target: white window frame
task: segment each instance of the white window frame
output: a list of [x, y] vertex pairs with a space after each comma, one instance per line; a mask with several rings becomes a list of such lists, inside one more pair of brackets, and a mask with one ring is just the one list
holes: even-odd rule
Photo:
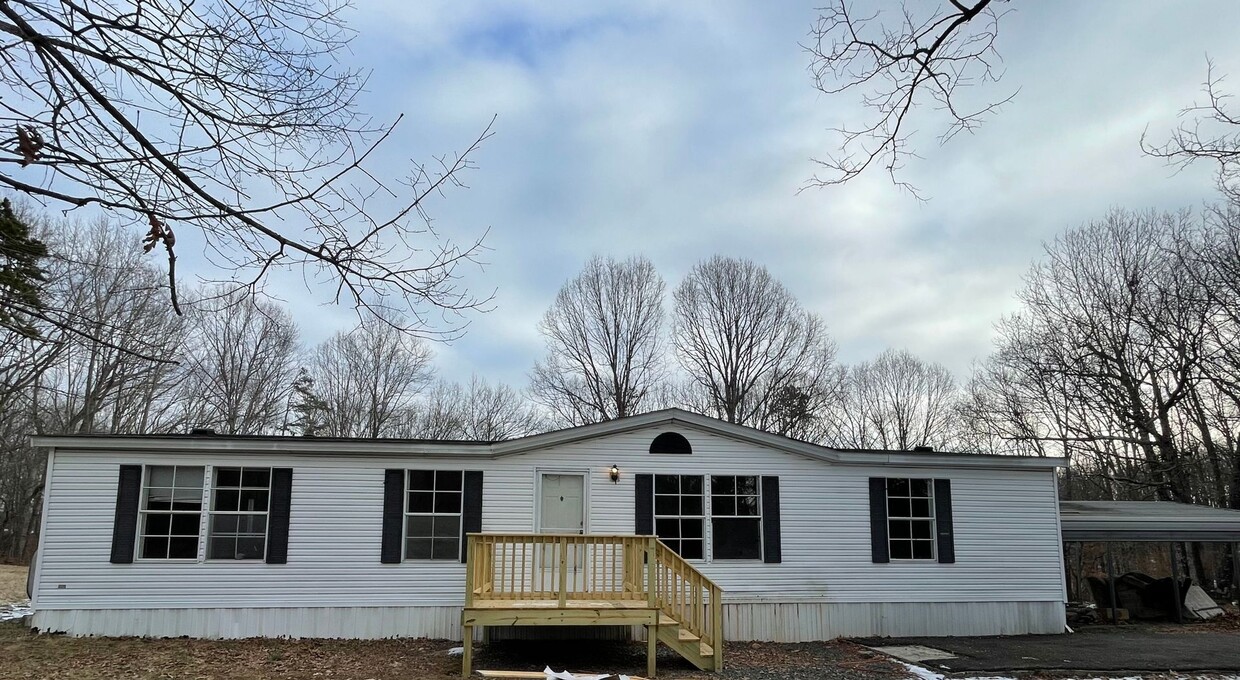
[[[706, 475], [704, 492], [707, 496], [707, 503], [705, 511], [709, 520], [709, 562], [721, 561], [726, 563], [749, 562], [762, 562], [765, 546], [764, 525], [762, 511], [762, 491], [761, 474], [734, 474]], [[715, 556], [713, 547], [714, 527], [714, 520], [717, 516], [722, 519], [751, 519], [758, 522], [758, 556], [754, 558], [720, 558]], [[757, 515], [716, 515], [714, 511], [714, 500], [713, 485], [716, 477], [732, 477], [734, 481], [734, 491], [730, 495], [734, 502], [741, 497], [748, 497], [752, 494], [740, 494], [736, 492], [735, 479], [742, 477], [752, 477], [755, 481], [757, 511]], [[720, 494], [722, 498], [730, 494]]]
[[[176, 563], [197, 562], [203, 547], [203, 520], [206, 515], [206, 501], [204, 493], [208, 486], [209, 466], [202, 465], [152, 464], [144, 464], [140, 488], [138, 524], [134, 549], [134, 561], [146, 561], [166, 563], [172, 562]], [[193, 557], [144, 557], [143, 552], [144, 539], [148, 537], [168, 537], [170, 544], [173, 534], [148, 534], [146, 530], [149, 515], [198, 515], [195, 552]], [[178, 467], [183, 468], [202, 468], [202, 483], [197, 489], [199, 493], [199, 507], [198, 511], [176, 510], [151, 510], [147, 508], [150, 488], [162, 489], [167, 488], [171, 490], [174, 498], [177, 489], [191, 490], [195, 487], [176, 487], [176, 471]], [[155, 468], [172, 468], [173, 476], [173, 487], [151, 487], [150, 482], [151, 471]], [[171, 550], [169, 545], [165, 555]], [[169, 529], [171, 533], [171, 519]]]
[[[218, 465], [210, 468], [210, 491], [206, 532], [205, 553], [207, 561], [220, 562], [265, 562], [270, 531], [270, 519], [272, 472], [272, 466]], [[211, 557], [211, 543], [214, 537], [215, 517], [235, 516], [239, 518], [262, 515], [263, 521], [262, 554], [254, 557], [239, 558], [235, 557]], [[215, 510], [215, 501], [220, 490], [236, 490], [240, 499], [243, 491], [265, 491], [267, 499], [265, 510], [260, 511], [240, 509], [236, 510]], [[265, 487], [245, 485], [245, 474], [247, 470], [265, 470], [267, 474], [267, 483]], [[238, 486], [220, 486], [215, 483], [221, 470], [238, 469]], [[239, 530], [230, 533], [237, 539], [243, 533]], [[204, 479], [204, 487], [208, 483]]]
[[[464, 471], [460, 470], [418, 468], [405, 470], [402, 528], [402, 561], [427, 562], [440, 562], [459, 561], [461, 549], [464, 541], [463, 522]], [[434, 518], [439, 517], [453, 517], [457, 518], [456, 550], [452, 558], [439, 558], [434, 556]], [[431, 541], [431, 557], [409, 557], [407, 553], [409, 540], [408, 521], [410, 517], [430, 517], [432, 522], [432, 536], [418, 536], [412, 538], [425, 538]], [[431, 512], [415, 512], [410, 509], [410, 496], [415, 491], [411, 487], [412, 473], [432, 473], [431, 504]], [[459, 501], [456, 513], [434, 511], [435, 498], [438, 493], [439, 477], [440, 473], [453, 473], [459, 476], [460, 484], [456, 490], [443, 489], [443, 493], [456, 493]], [[425, 493], [429, 491], [422, 489], [417, 491]]]
[[[886, 486], [888, 556], [892, 562], [936, 562], [938, 557], [937, 540], [937, 523], [934, 480], [929, 478], [905, 477], [889, 477], [885, 479]], [[909, 538], [893, 538], [891, 527], [893, 521], [906, 521], [910, 523]], [[913, 538], [912, 522], [924, 522], [928, 520], [930, 527], [930, 538]], [[892, 498], [899, 500], [907, 500], [909, 504], [909, 515], [893, 515], [890, 511]], [[928, 500], [929, 516], [916, 515], [913, 511], [913, 500]], [[892, 495], [891, 490], [892, 482], [901, 480], [908, 483], [908, 495]], [[908, 543], [910, 551], [908, 558], [896, 557], [893, 548], [896, 542]], [[929, 543], [931, 549], [929, 557], [916, 557], [915, 542]], [[913, 485], [914, 481], [925, 481], [928, 495], [913, 495]]]
[[[680, 521], [687, 519], [692, 520], [696, 519], [701, 522], [701, 536], [698, 540], [702, 545], [701, 557], [693, 558], [687, 558], [681, 555], [682, 559], [692, 562], [708, 562], [710, 555], [710, 537], [707, 527], [710, 517], [708, 504], [709, 490], [709, 476], [704, 474], [655, 473], [652, 478], [654, 507], [652, 513], [656, 537], [658, 533], [658, 523], [660, 519], [668, 520], [672, 519]], [[680, 500], [687, 495], [683, 491], [682, 479], [686, 477], [695, 477], [700, 479], [702, 486], [699, 495], [702, 505], [701, 513], [697, 515], [687, 515], [682, 513], [671, 515], [658, 513], [658, 496], [673, 496], [673, 494], [658, 493], [658, 477], [677, 477], [677, 492], [674, 496], [678, 499], [678, 508], [682, 507]], [[675, 540], [679, 542], [684, 541], [682, 531]]]

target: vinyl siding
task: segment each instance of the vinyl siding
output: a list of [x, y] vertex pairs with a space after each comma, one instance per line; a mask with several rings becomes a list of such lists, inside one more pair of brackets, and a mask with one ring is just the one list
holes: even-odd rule
[[[831, 464], [761, 447], [687, 427], [678, 428], [692, 443], [693, 455], [650, 455], [648, 444], [664, 427], [654, 427], [492, 460], [382, 456], [176, 451], [145, 453], [56, 450], [50, 478], [35, 603], [37, 611], [145, 609], [346, 607], [459, 607], [463, 602], [464, 566], [456, 562], [379, 563], [383, 470], [389, 468], [484, 469], [483, 531], [530, 532], [536, 525], [535, 481], [539, 471], [587, 471], [587, 532], [632, 533], [635, 473], [779, 475], [784, 562], [734, 561], [699, 562], [698, 567], [725, 589], [725, 604], [1063, 602], [1054, 474], [1048, 470], [1012, 470], [974, 467], [957, 469]], [[294, 468], [287, 563], [145, 561], [119, 566], [108, 563], [118, 468], [121, 463], [278, 466]], [[914, 562], [870, 563], [867, 477], [916, 476], [952, 479], [956, 563]], [[620, 483], [613, 485], [606, 473], [613, 463], [621, 469]]]
[[[325, 607], [42, 610], [35, 612], [33, 625], [44, 632], [64, 632], [74, 635], [165, 637], [183, 636], [212, 639], [267, 637], [376, 639], [406, 637], [461, 640], [462, 634], [460, 606]], [[733, 642], [754, 640], [791, 643], [847, 637], [1053, 634], [1063, 632], [1063, 604], [1056, 602], [882, 603], [746, 603], [725, 605], [725, 640]], [[645, 639], [643, 627], [552, 627], [496, 627], [475, 629], [475, 639]]]

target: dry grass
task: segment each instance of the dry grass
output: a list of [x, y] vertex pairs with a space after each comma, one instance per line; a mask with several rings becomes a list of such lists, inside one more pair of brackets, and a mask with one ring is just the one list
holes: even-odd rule
[[27, 567], [23, 566], [8, 565], [0, 564], [0, 604], [15, 602], [27, 599], [26, 592]]
[[[82, 680], [180, 678], [208, 679], [353, 680], [447, 680], [460, 677], [460, 659], [446, 654], [457, 642], [422, 639], [363, 641], [331, 640], [262, 640], [216, 641], [183, 639], [85, 638], [35, 634], [15, 623], [0, 624], [0, 680], [42, 678]], [[908, 677], [886, 661], [862, 655], [847, 643], [818, 643], [807, 645], [742, 644], [735, 645], [723, 677], [694, 670], [668, 649], [660, 649], [660, 678], [667, 680], [781, 680], [785, 678], [876, 679]], [[496, 644], [479, 650], [475, 658], [475, 668], [541, 670], [544, 664], [580, 671], [644, 674], [644, 645], [635, 643], [542, 644], [527, 643]]]
[[326, 679], [359, 680], [414, 679], [443, 680], [460, 677], [460, 661], [445, 654], [453, 642], [420, 640], [340, 641], [243, 640], [237, 641], [213, 641], [184, 639], [84, 638], [35, 634], [15, 623], [0, 623], [0, 674], [0, 679], [50, 678], [82, 680], [179, 678], [256, 680], [262, 678], [297, 680]]

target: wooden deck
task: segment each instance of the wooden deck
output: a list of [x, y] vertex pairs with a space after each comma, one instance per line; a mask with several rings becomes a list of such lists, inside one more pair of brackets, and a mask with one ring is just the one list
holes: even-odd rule
[[466, 602], [462, 617], [464, 633], [463, 675], [469, 676], [472, 660], [472, 641], [474, 626], [581, 625], [641, 625], [647, 627], [648, 675], [655, 676], [655, 647], [661, 640], [703, 670], [722, 670], [722, 590], [653, 536], [552, 534], [470, 534], [467, 539]]

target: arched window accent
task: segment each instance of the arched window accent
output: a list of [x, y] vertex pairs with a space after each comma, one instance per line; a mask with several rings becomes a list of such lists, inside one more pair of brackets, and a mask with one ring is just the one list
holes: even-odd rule
[[651, 443], [649, 451], [652, 454], [691, 454], [692, 450], [689, 441], [683, 436], [675, 432], [664, 432], [656, 437]]

